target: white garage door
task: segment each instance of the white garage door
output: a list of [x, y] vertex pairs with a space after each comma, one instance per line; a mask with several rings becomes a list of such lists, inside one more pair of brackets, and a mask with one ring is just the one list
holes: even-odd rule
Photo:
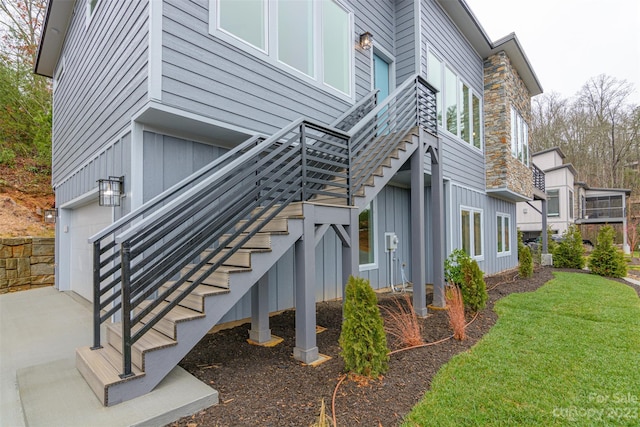
[[69, 228], [71, 249], [70, 254], [70, 288], [77, 293], [90, 301], [93, 301], [93, 246], [88, 243], [88, 238], [104, 228], [112, 222], [112, 208], [108, 207], [102, 207], [95, 203], [73, 209]]

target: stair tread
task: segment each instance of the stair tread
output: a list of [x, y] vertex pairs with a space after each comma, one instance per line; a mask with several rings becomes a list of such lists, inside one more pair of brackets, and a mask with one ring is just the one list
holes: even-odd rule
[[121, 378], [122, 368], [114, 366], [117, 362], [122, 363], [122, 358], [121, 353], [111, 346], [107, 344], [102, 348], [93, 350], [88, 346], [80, 347], [76, 349], [77, 356], [81, 357], [96, 379], [103, 387], [114, 384], [137, 377], [145, 375], [140, 369], [132, 365], [132, 373], [135, 375], [126, 379]]
[[[239, 266], [227, 265], [223, 264], [210, 273], [212, 274], [217, 273], [231, 273], [247, 271], [253, 270], [249, 267], [243, 267]], [[196, 265], [194, 264], [190, 264], [185, 267], [185, 269], [187, 268], [192, 269], [196, 267]], [[201, 271], [206, 267], [202, 267], [200, 271]]]
[[[163, 318], [176, 323], [191, 320], [204, 317], [206, 316], [204, 314], [188, 308], [177, 305], [170, 310]], [[152, 310], [150, 314], [155, 314], [159, 312], [166, 307], [170, 303], [163, 301], [157, 307]], [[151, 301], [145, 301], [140, 304], [140, 308], [144, 308], [151, 304]]]
[[[176, 344], [176, 341], [161, 333], [152, 329], [151, 329], [133, 344], [134, 348], [142, 352], [168, 347]], [[122, 337], [120, 323], [113, 323], [106, 326], [118, 337]], [[144, 325], [137, 325], [133, 328], [133, 333], [139, 329]]]

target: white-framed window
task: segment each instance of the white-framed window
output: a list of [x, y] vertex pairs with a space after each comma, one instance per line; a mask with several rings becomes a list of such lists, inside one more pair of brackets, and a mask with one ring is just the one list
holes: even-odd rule
[[306, 1], [294, 0], [209, 0], [210, 10], [209, 33], [294, 75], [339, 97], [353, 101], [354, 97], [354, 25], [353, 13], [339, 0], [310, 0]]
[[477, 149], [482, 150], [482, 98], [463, 80], [457, 74], [454, 69], [438, 58], [430, 49], [427, 54], [427, 80], [440, 92], [436, 95], [438, 122], [442, 129], [453, 135]]
[[559, 198], [559, 189], [552, 189], [547, 191], [547, 217], [556, 217], [560, 215]]
[[374, 202], [370, 202], [359, 214], [359, 260], [360, 270], [365, 270], [377, 268], [376, 245], [376, 205]]
[[511, 110], [511, 146], [512, 156], [520, 161], [528, 167], [530, 164], [530, 157], [528, 143], [528, 125], [522, 117], [512, 105]]
[[503, 213], [497, 213], [497, 250], [498, 256], [510, 254], [511, 242], [510, 215]]
[[461, 206], [460, 211], [461, 228], [460, 233], [460, 247], [472, 258], [480, 260], [484, 259], [483, 250], [483, 246], [484, 240], [483, 235], [484, 231], [483, 222], [483, 213], [482, 209]]

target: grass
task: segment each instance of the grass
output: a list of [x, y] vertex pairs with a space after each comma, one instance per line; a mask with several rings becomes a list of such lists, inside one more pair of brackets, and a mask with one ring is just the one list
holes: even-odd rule
[[455, 357], [441, 369], [432, 382], [431, 389], [406, 418], [405, 425], [469, 426], [474, 425], [508, 426], [517, 425], [609, 425], [636, 426], [640, 424], [640, 317], [640, 300], [632, 289], [623, 284], [592, 275], [557, 272], [554, 279], [534, 293], [513, 294], [495, 304], [499, 319], [493, 329], [471, 350]]

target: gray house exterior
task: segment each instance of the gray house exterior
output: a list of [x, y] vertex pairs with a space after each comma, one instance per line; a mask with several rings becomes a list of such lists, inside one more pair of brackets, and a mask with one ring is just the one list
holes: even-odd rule
[[[263, 276], [259, 276], [216, 317], [215, 323], [253, 317], [252, 338], [263, 341], [265, 313], [342, 297], [344, 280], [350, 272], [368, 278], [377, 290], [399, 281], [401, 261], [416, 291], [413, 299], [419, 312], [426, 314], [425, 293], [419, 283], [434, 283], [434, 305], [442, 305], [443, 258], [455, 248], [466, 249], [487, 275], [517, 267], [516, 203], [534, 198], [525, 124], [530, 122], [529, 98], [543, 91], [518, 41], [513, 34], [493, 43], [463, 0], [321, 0], [299, 2], [287, 12], [276, 0], [252, 2], [244, 17], [257, 25], [237, 27], [238, 11], [231, 0], [188, 0], [90, 1], [50, 0], [35, 72], [54, 78], [53, 178], [58, 214], [56, 229], [57, 289], [74, 291], [94, 303], [94, 246], [87, 241], [127, 215], [137, 212], [200, 169], [231, 154], [246, 139], [267, 140], [300, 118], [351, 132], [359, 126], [343, 127], [345, 111], [362, 111], [362, 116], [395, 114], [399, 90], [426, 79], [437, 106], [432, 119], [438, 123], [429, 133], [416, 128], [413, 139], [418, 155], [402, 149], [378, 184], [347, 212], [332, 210], [330, 222], [315, 221], [315, 241], [303, 230], [300, 239], [286, 244]], [[124, 196], [119, 207], [98, 207], [97, 180], [111, 176], [124, 177]], [[308, 363], [318, 356], [314, 335], [300, 332], [296, 357]], [[318, 194], [315, 207], [303, 207], [302, 216], [318, 215], [334, 203]], [[396, 233], [399, 248], [391, 255], [386, 249], [385, 233]], [[102, 402], [110, 405], [140, 392], [125, 392], [118, 398], [115, 391]], [[373, 48], [364, 50], [360, 42], [361, 34], [373, 33]], [[378, 124], [377, 138], [392, 137], [394, 130]], [[188, 194], [207, 178], [196, 178], [180, 191]], [[377, 99], [378, 111], [361, 107], [370, 99]], [[307, 313], [300, 326], [315, 322]], [[302, 292], [300, 281], [314, 282]], [[306, 25], [278, 25], [289, 21]]]

